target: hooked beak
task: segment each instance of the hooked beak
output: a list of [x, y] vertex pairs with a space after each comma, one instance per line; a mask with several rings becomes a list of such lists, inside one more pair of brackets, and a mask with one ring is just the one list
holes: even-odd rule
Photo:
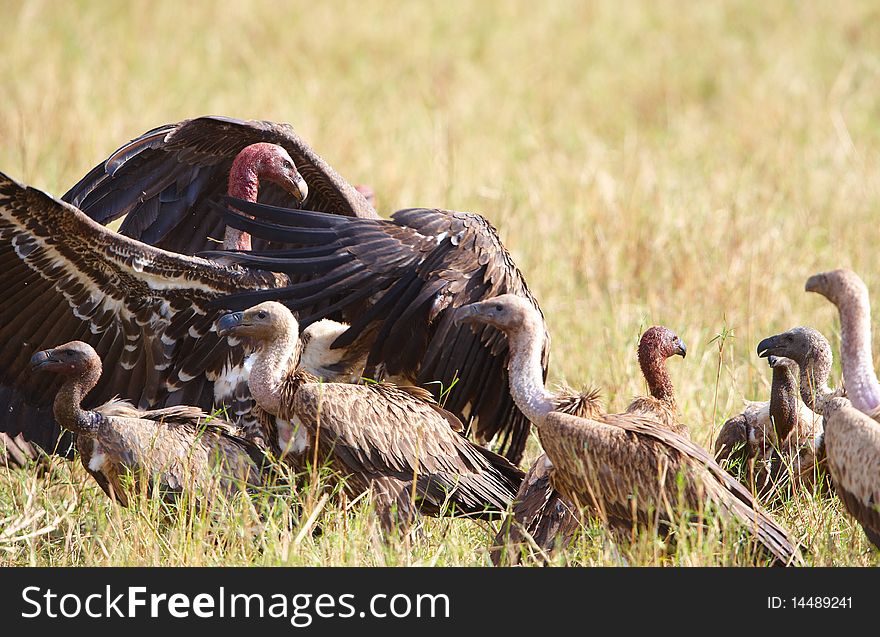
[[757, 345], [757, 353], [760, 358], [766, 358], [772, 355], [775, 355], [779, 347], [778, 334], [764, 339]]
[[53, 350], [43, 350], [35, 353], [31, 358], [29, 362], [30, 369], [33, 371], [37, 371], [44, 368], [53, 363], [59, 362], [57, 359], [53, 358]]
[[675, 355], [679, 355], [683, 358], [686, 358], [687, 351], [685, 343], [679, 339], [676, 348], [674, 352]]
[[821, 293], [821, 289], [824, 288], [825, 279], [826, 277], [824, 272], [810, 276], [807, 280], [805, 286], [805, 291], [810, 292]]
[[243, 325], [243, 312], [233, 312], [225, 315], [218, 320], [216, 325], [217, 329], [217, 334], [220, 336], [227, 336], [234, 333], [235, 329]]
[[306, 182], [301, 175], [297, 173], [293, 177], [292, 183], [288, 183], [285, 188], [297, 201], [299, 204], [303, 204], [308, 196], [309, 192], [309, 189]]
[[454, 324], [458, 326], [464, 323], [476, 323], [480, 314], [478, 304], [470, 304], [458, 308], [455, 312], [453, 319]]

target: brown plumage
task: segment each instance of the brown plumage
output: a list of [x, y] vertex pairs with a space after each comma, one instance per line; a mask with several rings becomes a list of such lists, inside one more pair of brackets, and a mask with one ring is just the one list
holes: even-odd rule
[[345, 488], [353, 497], [372, 488], [382, 523], [387, 532], [397, 525], [408, 527], [416, 512], [439, 516], [449, 504], [457, 513], [475, 517], [495, 517], [511, 503], [524, 474], [502, 457], [467, 441], [457, 430], [462, 427], [454, 416], [440, 407], [423, 388], [397, 387], [382, 383], [361, 385], [320, 382], [312, 375], [296, 370], [298, 324], [289, 310], [277, 302], [265, 302], [246, 311], [226, 315], [217, 324], [221, 333], [251, 339], [258, 347], [249, 379], [250, 389], [261, 409], [275, 417], [276, 452], [298, 469], [315, 459], [328, 462], [331, 468], [345, 479]]
[[262, 485], [263, 455], [256, 446], [240, 437], [233, 426], [194, 407], [178, 406], [157, 410], [138, 410], [125, 401], [112, 400], [91, 410], [82, 410], [81, 399], [93, 389], [101, 375], [101, 361], [94, 349], [82, 341], [74, 341], [51, 349], [38, 352], [30, 359], [31, 370], [53, 372], [64, 379], [55, 397], [53, 410], [57, 422], [75, 435], [75, 443], [83, 465], [109, 497], [127, 507], [131, 495], [126, 476], [132, 474], [131, 488], [137, 493], [143, 485], [149, 494], [155, 485], [166, 496], [189, 490], [210, 497], [216, 488], [230, 494], [248, 486]]
[[[479, 214], [431, 209], [400, 210], [389, 220], [380, 219], [361, 191], [346, 182], [298, 138], [288, 125], [207, 117], [160, 127], [123, 146], [64, 196], [101, 224], [127, 213], [121, 232], [142, 241], [187, 254], [217, 246], [211, 240], [230, 228], [254, 237], [255, 253], [203, 254], [226, 262], [280, 272], [290, 279], [283, 292], [264, 295], [247, 293], [225, 301], [225, 309], [241, 309], [265, 300], [281, 300], [298, 313], [303, 327], [322, 316], [350, 322], [352, 328], [335, 342], [336, 348], [365, 347], [369, 354], [365, 376], [378, 380], [392, 378], [427, 387], [437, 397], [454, 384], [455, 390], [444, 395], [445, 403], [479, 442], [491, 442], [514, 463], [520, 461], [530, 428], [509, 395], [506, 374], [507, 343], [493, 328], [459, 329], [452, 324], [451, 313], [458, 306], [508, 292], [527, 297], [538, 307], [494, 227]], [[225, 192], [232, 159], [244, 146], [257, 142], [277, 144], [287, 150], [310, 188], [306, 207], [323, 214], [294, 210], [300, 204], [273, 184], [260, 188], [258, 202], [287, 207], [280, 211], [235, 200], [231, 205], [243, 214], [218, 215], [209, 202]], [[549, 358], [549, 340], [543, 362], [545, 369]]]
[[[579, 527], [576, 508], [554, 489], [550, 481], [551, 463], [543, 453], [532, 465], [517, 495], [512, 517], [495, 538], [492, 556], [496, 565], [505, 559], [509, 564], [518, 562], [526, 535], [546, 556], [556, 544], [563, 545], [569, 543]], [[652, 326], [641, 335], [637, 351], [640, 368], [648, 385], [649, 395], [634, 398], [627, 409], [627, 413], [640, 414], [652, 418], [665, 427], [687, 437], [688, 429], [682, 422], [675, 398], [674, 388], [666, 366], [667, 359], [675, 355], [686, 356], [686, 346], [678, 336], [663, 326]], [[601, 419], [604, 415], [598, 401], [598, 390], [578, 394], [567, 388], [554, 392], [555, 411], [583, 418]]]
[[[554, 547], [567, 545], [580, 527], [577, 513], [573, 505], [562, 497], [550, 482], [551, 463], [543, 452], [533, 463], [522, 482], [515, 499], [511, 515], [507, 518], [493, 541], [491, 556], [494, 565], [506, 564], [511, 565], [519, 563], [524, 548], [538, 547], [541, 559], [546, 559]], [[600, 393], [595, 389], [576, 392], [570, 388], [562, 387], [555, 392], [556, 404], [554, 410], [582, 417], [600, 418], [602, 411], [599, 401]]]
[[[228, 307], [245, 307], [268, 299], [279, 300], [300, 314], [303, 324], [339, 311], [352, 327], [334, 342], [335, 347], [348, 347], [366, 339], [370, 346], [365, 375], [376, 380], [395, 376], [429, 388], [436, 396], [454, 383], [456, 388], [445, 397], [445, 406], [463, 421], [479, 443], [494, 440], [500, 451], [515, 463], [521, 460], [530, 426], [510, 396], [506, 375], [507, 343], [492, 326], [456, 327], [451, 316], [456, 307], [509, 292], [527, 298], [540, 314], [540, 308], [493, 226], [479, 214], [433, 209], [409, 209], [396, 212], [390, 220], [369, 220], [280, 208], [231, 200], [237, 211], [226, 211], [227, 224], [260, 238], [298, 245], [277, 253], [203, 253], [224, 263], [263, 268], [297, 277], [306, 276], [308, 281], [269, 292], [243, 292], [223, 301]], [[549, 358], [549, 339], [541, 356], [545, 371]], [[321, 308], [311, 313], [307, 307]]]
[[[60, 431], [52, 416], [52, 403], [61, 381], [52, 375], [29, 379], [24, 372], [33, 353], [61, 342], [80, 340], [90, 344], [114, 374], [105, 374], [84, 401], [87, 409], [120, 395], [142, 410], [188, 404], [208, 411], [224, 405], [234, 417], [247, 418], [253, 401], [249, 396], [231, 392], [247, 351], [241, 346], [231, 347], [214, 332], [214, 322], [224, 312], [209, 305], [210, 301], [235, 291], [272, 287], [288, 282], [282, 275], [222, 265], [209, 260], [170, 253], [127, 238], [102, 227], [72, 207], [0, 174], [0, 287], [6, 294], [0, 313], [0, 429], [13, 438], [19, 434], [48, 451], [70, 452], [70, 435], [59, 440]], [[40, 320], [21, 320], [38, 313]], [[221, 396], [221, 385], [231, 391]]]
[[688, 438], [689, 434], [688, 427], [682, 422], [681, 415], [676, 402], [674, 388], [667, 369], [667, 359], [673, 356], [686, 356], [686, 346], [678, 336], [664, 326], [652, 326], [645, 331], [640, 338], [638, 349], [638, 361], [649, 390], [649, 396], [637, 397], [628, 406], [626, 413], [644, 415], [655, 420], [666, 428]]
[[[771, 356], [768, 361], [772, 371], [771, 396], [769, 401], [749, 403], [743, 412], [727, 420], [722, 427], [715, 441], [715, 458], [742, 481], [745, 486], [763, 498], [778, 494], [783, 484], [791, 484], [811, 490], [817, 484], [816, 479], [824, 470], [820, 446], [823, 430], [822, 417], [809, 409], [800, 399], [798, 378], [799, 370], [797, 363], [788, 358]], [[824, 344], [830, 357], [830, 345], [823, 339]]]
[[748, 492], [722, 469], [705, 450], [647, 415], [632, 413], [605, 416], [601, 421], [554, 412], [552, 396], [543, 386], [538, 361], [540, 350], [540, 323], [527, 304], [517, 297], [505, 296], [459, 309], [457, 320], [487, 322], [506, 332], [511, 348], [510, 376], [512, 392], [518, 404], [536, 426], [543, 447], [553, 466], [550, 475], [552, 484], [561, 494], [582, 509], [599, 511], [600, 518], [612, 528], [630, 529], [634, 526], [660, 530], [674, 523], [682, 515], [690, 515], [697, 521], [710, 512], [737, 523], [752, 535], [760, 550], [777, 563], [789, 565], [802, 562], [798, 548], [785, 531], [764, 512]]
[[[876, 422], [880, 415], [880, 388], [874, 371], [871, 344], [870, 300], [867, 287], [858, 275], [850, 270], [842, 269], [812, 275], [806, 282], [805, 290], [823, 295], [838, 308], [841, 327], [841, 364], [848, 400], [837, 397], [826, 388], [827, 371], [821, 365], [815, 372], [816, 362], [808, 335], [796, 329], [764, 340], [759, 346], [759, 356], [789, 350], [804, 370], [807, 365], [806, 381], [812, 381], [809, 393], [815, 397], [815, 406], [823, 413], [825, 429], [824, 439], [828, 465], [835, 489], [850, 514], [859, 522], [870, 541], [880, 550], [880, 425]], [[802, 370], [802, 391], [805, 377]]]

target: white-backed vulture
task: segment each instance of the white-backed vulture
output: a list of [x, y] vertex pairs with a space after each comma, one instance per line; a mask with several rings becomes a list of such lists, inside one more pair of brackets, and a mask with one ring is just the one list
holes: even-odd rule
[[846, 394], [854, 407], [876, 420], [880, 421], [880, 386], [873, 365], [871, 327], [870, 301], [867, 287], [856, 273], [845, 268], [813, 275], [806, 281], [805, 290], [822, 295], [837, 307], [839, 313], [841, 345], [840, 360]]
[[670, 430], [651, 416], [633, 413], [604, 416], [601, 421], [554, 412], [554, 396], [544, 388], [540, 362], [542, 321], [526, 301], [510, 294], [467, 306], [457, 312], [457, 321], [490, 323], [505, 333], [510, 342], [511, 355], [509, 366], [511, 388], [516, 402], [537, 428], [540, 441], [553, 466], [550, 475], [553, 487], [581, 510], [598, 511], [600, 518], [612, 528], [631, 529], [634, 525], [659, 530], [675, 522], [680, 515], [692, 515], [697, 522], [710, 512], [737, 523], [754, 538], [760, 551], [776, 563], [786, 565], [802, 563], [799, 549], [784, 529], [765, 513], [751, 495], [719, 466], [706, 451], [685, 437]]
[[823, 415], [824, 431], [824, 452], [834, 488], [849, 513], [859, 522], [868, 538], [876, 547], [880, 548], [880, 456], [880, 425], [872, 418], [852, 405], [849, 399], [840, 396], [840, 390], [831, 390], [827, 384], [830, 361], [817, 354], [815, 329], [798, 327], [762, 340], [758, 346], [758, 356], [785, 356], [796, 361], [801, 369], [801, 393], [804, 400], [815, 410]]
[[[790, 358], [770, 356], [768, 360], [772, 373], [770, 401], [748, 402], [743, 412], [726, 420], [715, 440], [715, 458], [733, 473], [739, 476], [745, 486], [764, 497], [776, 493], [781, 485], [789, 482], [811, 490], [823, 468], [822, 433], [822, 417], [808, 408], [800, 399], [797, 363]], [[830, 344], [820, 335], [819, 345], [831, 356]]]
[[[291, 282], [282, 292], [265, 295], [242, 295], [226, 302], [226, 309], [242, 309], [264, 300], [280, 300], [299, 313], [301, 326], [323, 317], [350, 322], [352, 328], [335, 342], [335, 347], [368, 346], [367, 377], [375, 379], [395, 378], [428, 388], [438, 399], [442, 394], [446, 405], [481, 443], [492, 441], [514, 463], [521, 459], [530, 426], [509, 395], [506, 373], [507, 343], [491, 326], [478, 332], [457, 329], [450, 318], [453, 308], [504, 293], [516, 293], [536, 303], [493, 226], [479, 214], [431, 209], [400, 210], [389, 220], [380, 219], [365, 197], [328, 166], [287, 125], [216, 118], [201, 118], [157, 128], [119, 149], [64, 196], [101, 224], [127, 213], [121, 232], [142, 241], [190, 255], [215, 246], [209, 241], [231, 226], [253, 236], [254, 253], [202, 255], [253, 268], [283, 272]], [[243, 208], [238, 198], [230, 205], [260, 219], [250, 223], [245, 215], [228, 214], [226, 219], [211, 208], [210, 200], [225, 193], [227, 176], [235, 153], [254, 141], [281, 144], [289, 153], [309, 187], [308, 208], [323, 214], [297, 210], [294, 199], [271, 184], [259, 192], [259, 201], [287, 208]], [[546, 368], [549, 356], [549, 338], [542, 365]]]
[[241, 437], [234, 426], [195, 407], [179, 406], [155, 410], [139, 410], [127, 402], [114, 399], [90, 410], [84, 410], [81, 405], [83, 397], [97, 384], [102, 372], [101, 360], [93, 348], [79, 340], [34, 353], [29, 365], [33, 371], [52, 372], [62, 378], [62, 383], [54, 398], [53, 409], [56, 421], [74, 435], [82, 464], [108, 496], [125, 506], [129, 503], [130, 489], [137, 491], [143, 486], [149, 494], [155, 486], [165, 496], [187, 491], [210, 496], [217, 487], [229, 495], [249, 486], [254, 487], [263, 485], [264, 456], [257, 446]]
[[[534, 543], [546, 555], [557, 545], [567, 544], [580, 526], [574, 506], [563, 498], [553, 487], [550, 481], [550, 469], [552, 465], [544, 453], [533, 463], [516, 497], [511, 523], [504, 526], [495, 538], [493, 560], [498, 565], [504, 558], [510, 563], [516, 563], [520, 556], [524, 534], [528, 534]], [[686, 356], [686, 347], [683, 341], [665, 326], [652, 326], [641, 335], [637, 351], [639, 366], [648, 386], [649, 395], [633, 398], [626, 412], [652, 417], [669, 429], [687, 437], [688, 429], [682, 422], [675, 398], [674, 388], [666, 366], [667, 359], [675, 355]], [[565, 388], [554, 392], [555, 412], [601, 421], [604, 415], [598, 401], [598, 391], [590, 391], [579, 394]]]
[[344, 479], [345, 489], [354, 497], [372, 488], [384, 530], [409, 526], [415, 514], [441, 515], [449, 504], [456, 513], [478, 518], [496, 517], [509, 506], [524, 475], [500, 455], [474, 445], [460, 434], [461, 424], [454, 416], [440, 407], [425, 390], [377, 383], [361, 385], [323, 382], [297, 368], [298, 324], [291, 312], [283, 304], [268, 301], [242, 312], [230, 313], [218, 321], [218, 332], [252, 341], [256, 348], [249, 378], [250, 390], [260, 408], [275, 418], [278, 452], [295, 466], [305, 468], [308, 463], [325, 462]]

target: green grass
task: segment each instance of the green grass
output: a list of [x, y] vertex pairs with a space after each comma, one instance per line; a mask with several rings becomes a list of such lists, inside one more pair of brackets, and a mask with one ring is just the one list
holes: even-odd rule
[[[877, 210], [880, 197], [880, 10], [874, 2], [574, 2], [422, 3], [370, 2], [234, 3], [218, 11], [210, 2], [3, 2], [4, 37], [0, 45], [0, 171], [59, 195], [121, 143], [156, 125], [206, 113], [288, 121], [348, 180], [373, 185], [384, 213], [415, 204], [478, 211], [494, 222], [544, 308], [553, 338], [550, 381], [598, 385], [614, 411], [645, 390], [634, 357], [641, 329], [657, 322], [673, 328], [688, 345], [688, 358], [670, 366], [684, 415], [695, 440], [706, 446], [725, 418], [741, 410], [742, 399], [767, 399], [770, 371], [753, 350], [759, 339], [801, 323], [815, 326], [839, 346], [837, 321], [831, 304], [802, 290], [813, 272], [846, 266], [860, 273], [877, 299], [880, 295]], [[294, 546], [301, 522], [270, 506], [259, 529], [247, 507], [233, 503], [220, 519], [157, 526], [148, 511], [114, 508], [78, 465], [57, 462], [49, 474], [0, 473], [0, 529], [20, 520], [14, 537], [50, 530], [24, 539], [0, 538], [0, 562], [14, 564], [485, 564], [493, 527], [462, 520], [428, 520], [412, 545], [376, 549], [374, 525], [362, 502], [344, 514], [334, 498], [317, 514], [320, 538], [307, 534]], [[773, 510], [814, 552], [807, 560], [816, 564], [877, 565], [876, 555], [837, 501], [800, 495]], [[595, 527], [559, 559], [562, 563], [609, 564], [736, 564], [748, 561], [728, 542], [680, 542], [669, 556], [650, 539], [616, 547]], [[714, 336], [725, 333], [723, 355]]]

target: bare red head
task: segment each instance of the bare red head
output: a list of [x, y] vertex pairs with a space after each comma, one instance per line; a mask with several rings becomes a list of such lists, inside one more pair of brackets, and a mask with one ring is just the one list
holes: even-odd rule
[[652, 396], [662, 400], [674, 400], [674, 390], [666, 368], [666, 359], [675, 355], [686, 356], [686, 347], [684, 343], [674, 332], [663, 326], [653, 326], [644, 332], [639, 342], [638, 351], [638, 358], [641, 370], [647, 382]]
[[[308, 188], [288, 152], [282, 147], [275, 144], [261, 142], [247, 146], [240, 151], [234, 160], [229, 174], [228, 189], [229, 196], [254, 202], [257, 201], [261, 181], [266, 181], [278, 185], [295, 198], [298, 203], [303, 203], [308, 195]], [[227, 227], [224, 245], [226, 249], [251, 249], [250, 235]]]

